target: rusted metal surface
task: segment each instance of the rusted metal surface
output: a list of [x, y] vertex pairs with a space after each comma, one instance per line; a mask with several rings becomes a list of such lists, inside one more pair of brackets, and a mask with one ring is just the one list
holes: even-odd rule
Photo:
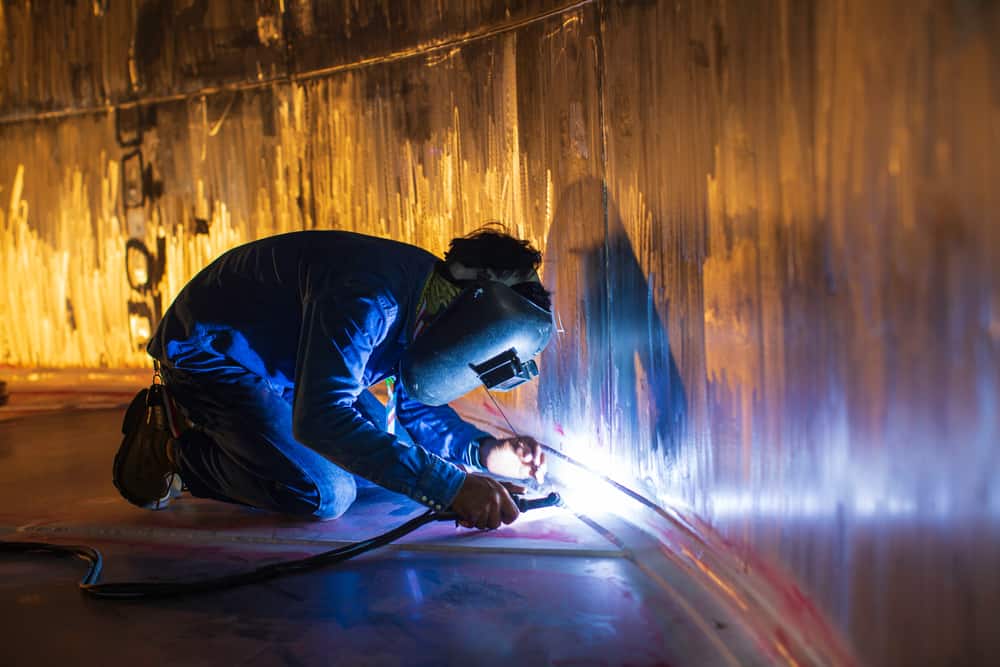
[[[286, 3], [283, 14], [268, 3], [206, 9], [195, 30], [177, 29], [203, 7], [199, 2], [59, 5], [4, 3], [0, 23], [0, 117], [70, 109], [74, 113], [0, 125], [0, 272], [0, 362], [32, 365], [140, 366], [137, 303], [153, 314], [214, 254], [243, 240], [294, 228], [338, 227], [398, 238], [442, 252], [451, 237], [497, 218], [545, 249], [544, 282], [554, 290], [560, 333], [542, 360], [542, 382], [503, 398], [517, 424], [679, 510], [749, 568], [795, 580], [868, 664], [987, 664], [1000, 650], [991, 622], [1000, 610], [1000, 317], [998, 152], [1000, 145], [1000, 11], [989, 3], [832, 0], [814, 3], [775, 2], [589, 2], [550, 15], [564, 3], [439, 3], [365, 4]], [[161, 280], [144, 294], [128, 287], [123, 245], [141, 240], [162, 266]], [[140, 15], [163, 14], [160, 50], [136, 60], [144, 88], [131, 88], [127, 64]], [[148, 197], [128, 215], [122, 204], [121, 159], [139, 147], [149, 176], [138, 181]], [[121, 147], [108, 104], [128, 99], [156, 101], [118, 124], [144, 128], [137, 146]], [[475, 395], [466, 406], [488, 423], [502, 424]]]

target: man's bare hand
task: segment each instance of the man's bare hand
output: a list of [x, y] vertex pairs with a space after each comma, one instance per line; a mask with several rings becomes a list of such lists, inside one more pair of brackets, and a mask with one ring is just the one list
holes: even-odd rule
[[519, 437], [500, 440], [493, 438], [481, 440], [479, 453], [481, 463], [492, 473], [506, 477], [522, 479], [532, 477], [540, 483], [544, 482], [546, 467], [545, 455], [541, 444], [531, 437]]
[[499, 482], [484, 475], [469, 473], [450, 507], [458, 514], [460, 524], [466, 527], [484, 529], [496, 529], [502, 524], [510, 524], [518, 517], [519, 511], [511, 496], [511, 493], [524, 493], [524, 488], [512, 484]]

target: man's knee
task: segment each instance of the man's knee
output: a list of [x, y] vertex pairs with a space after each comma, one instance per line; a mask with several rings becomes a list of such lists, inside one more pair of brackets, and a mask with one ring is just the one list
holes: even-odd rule
[[357, 494], [357, 487], [353, 475], [339, 470], [317, 482], [320, 502], [313, 516], [320, 520], [330, 520], [342, 516], [353, 503]]

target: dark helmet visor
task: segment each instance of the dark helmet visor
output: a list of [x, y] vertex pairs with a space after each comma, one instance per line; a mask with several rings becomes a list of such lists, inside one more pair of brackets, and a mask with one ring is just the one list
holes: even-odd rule
[[468, 287], [437, 317], [427, 326], [410, 346], [401, 360], [400, 379], [410, 396], [428, 405], [443, 405], [465, 394], [481, 384], [501, 391], [508, 390], [538, 374], [537, 368], [532, 360], [548, 343], [553, 330], [552, 314], [499, 281], [481, 281]]

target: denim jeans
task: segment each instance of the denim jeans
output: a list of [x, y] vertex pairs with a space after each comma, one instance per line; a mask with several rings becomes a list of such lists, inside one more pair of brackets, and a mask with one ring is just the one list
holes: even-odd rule
[[[315, 451], [296, 441], [292, 433], [292, 393], [234, 363], [215, 357], [208, 363], [181, 369], [166, 366], [160, 370], [170, 394], [195, 426], [178, 439], [175, 449], [181, 477], [193, 495], [297, 516], [331, 519], [342, 515], [354, 501], [358, 484], [371, 484], [339, 467]], [[385, 410], [381, 403], [367, 391], [359, 397], [356, 408], [377, 427], [385, 428]], [[405, 431], [397, 426], [399, 439], [412, 444]]]

